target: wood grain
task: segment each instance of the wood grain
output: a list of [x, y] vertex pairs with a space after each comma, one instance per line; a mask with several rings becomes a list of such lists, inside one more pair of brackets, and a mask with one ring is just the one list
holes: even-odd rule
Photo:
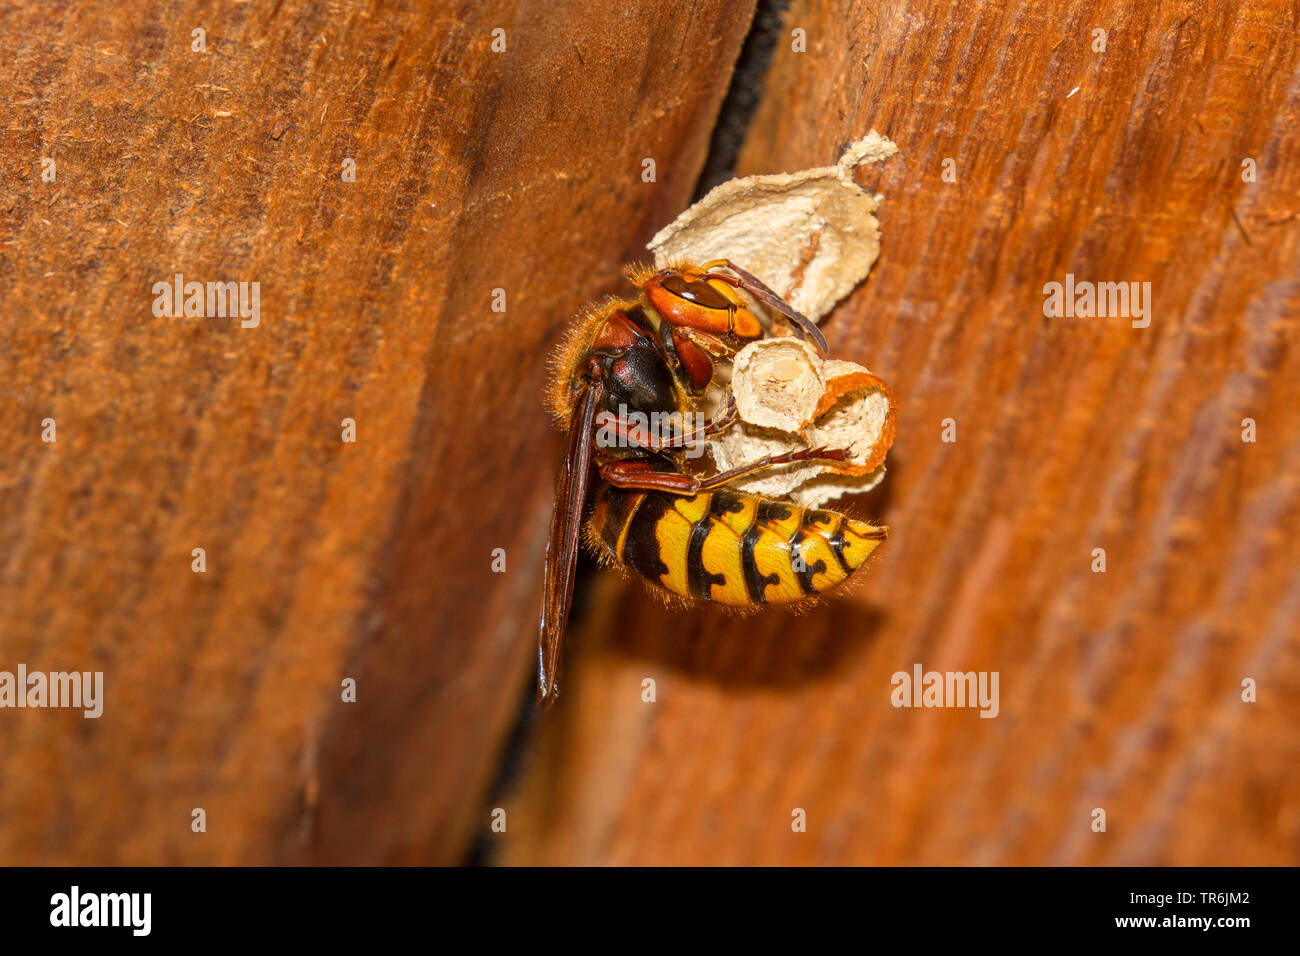
[[[806, 53], [780, 42], [741, 160], [741, 173], [785, 171], [832, 161], [846, 142], [876, 127], [902, 148], [867, 184], [883, 193], [883, 253], [870, 279], [824, 323], [833, 354], [866, 364], [890, 382], [902, 408], [885, 487], [851, 506], [893, 529], [865, 584], [848, 597], [800, 618], [670, 612], [612, 575], [593, 581], [560, 707], [537, 732], [522, 775], [494, 800], [511, 814], [495, 858], [509, 863], [722, 864], [1298, 864], [1300, 856], [1300, 357], [1296, 345], [1300, 300], [1300, 8], [1283, 2], [793, 2], [784, 27], [807, 31]], [[891, 675], [920, 661], [927, 669], [1000, 672], [1000, 715], [891, 707]], [[1150, 281], [1155, 305], [1147, 329], [1124, 318], [1045, 318], [1043, 286], [1073, 273], [1080, 281]], [[807, 811], [807, 833], [791, 832], [793, 809]], [[657, 702], [642, 702], [642, 679], [656, 679]], [[1258, 682], [1258, 702], [1243, 703], [1241, 682]], [[1106, 549], [1106, 572], [1093, 573], [1094, 548]], [[1094, 808], [1106, 810], [1106, 832], [1092, 832]], [[1091, 49], [1096, 28], [1108, 31], [1105, 53]], [[1255, 161], [1258, 181], [1243, 182], [1243, 159]], [[1242, 442], [1245, 418], [1257, 423], [1257, 441]], [[955, 159], [956, 182], [943, 181], [943, 159]], [[940, 440], [947, 418], [956, 421], [956, 442]]]
[[[121, 2], [17, 5], [0, 18], [0, 82], [6, 102], [0, 163], [0, 281], [7, 320], [0, 329], [0, 669], [103, 670], [107, 700], [98, 721], [64, 710], [0, 711], [0, 863], [458, 862], [470, 844], [528, 673], [554, 445], [539, 398], [544, 352], [578, 304], [616, 286], [619, 268], [689, 199], [753, 4], [524, 2], [203, 4]], [[259, 281], [262, 322], [154, 317], [152, 284], [179, 272], [194, 281]], [[508, 573], [491, 574], [492, 549], [506, 550]], [[356, 419], [357, 443], [340, 442], [343, 418]], [[342, 703], [340, 683], [357, 680], [357, 703]], [[206, 549], [207, 573], [190, 570], [195, 547]], [[207, 832], [191, 831], [192, 809], [206, 810]], [[57, 442], [41, 442], [43, 419], [56, 420]], [[657, 181], [642, 181], [644, 158], [656, 159]], [[356, 160], [356, 182], [342, 179], [344, 159]], [[55, 159], [55, 181], [41, 178], [45, 157]], [[206, 52], [194, 51], [194, 29], [205, 30]]]

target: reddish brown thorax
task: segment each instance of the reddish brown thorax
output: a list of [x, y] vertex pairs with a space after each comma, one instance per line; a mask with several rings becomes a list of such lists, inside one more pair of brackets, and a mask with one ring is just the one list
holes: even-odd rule
[[591, 346], [592, 350], [621, 350], [635, 346], [641, 333], [623, 311], [617, 311], [610, 315], [604, 322]]

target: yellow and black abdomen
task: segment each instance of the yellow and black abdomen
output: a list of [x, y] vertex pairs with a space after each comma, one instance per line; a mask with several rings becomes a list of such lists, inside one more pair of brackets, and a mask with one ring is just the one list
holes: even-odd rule
[[735, 606], [798, 603], [831, 589], [857, 570], [886, 537], [887, 530], [827, 510], [809, 509], [740, 492], [724, 490], [687, 497], [664, 492], [627, 490], [606, 486], [598, 493], [588, 536], [610, 559], [646, 578], [650, 583], [683, 597]]

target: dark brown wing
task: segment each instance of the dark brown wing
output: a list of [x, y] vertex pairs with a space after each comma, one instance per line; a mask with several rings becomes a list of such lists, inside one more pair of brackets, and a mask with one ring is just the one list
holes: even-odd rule
[[604, 386], [598, 383], [585, 387], [578, 395], [571, 418], [568, 448], [557, 483], [555, 502], [545, 560], [543, 604], [539, 627], [538, 662], [538, 702], [551, 706], [558, 693], [558, 681], [563, 638], [571, 603], [573, 584], [581, 532], [589, 490], [595, 415], [604, 394]]

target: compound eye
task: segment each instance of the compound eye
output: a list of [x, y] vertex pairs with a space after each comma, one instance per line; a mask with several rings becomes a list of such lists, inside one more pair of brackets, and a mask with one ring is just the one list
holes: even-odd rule
[[732, 308], [733, 303], [706, 282], [701, 280], [687, 280], [679, 275], [672, 275], [665, 278], [662, 283], [664, 288], [678, 297], [707, 309], [728, 310]]

